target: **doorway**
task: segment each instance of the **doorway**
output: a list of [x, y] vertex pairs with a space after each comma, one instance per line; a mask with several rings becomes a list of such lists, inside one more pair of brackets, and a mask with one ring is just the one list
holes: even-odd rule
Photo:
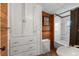
[[49, 39], [50, 41], [50, 49], [53, 49], [54, 47], [54, 15], [48, 13], [43, 11], [42, 14], [42, 39]]

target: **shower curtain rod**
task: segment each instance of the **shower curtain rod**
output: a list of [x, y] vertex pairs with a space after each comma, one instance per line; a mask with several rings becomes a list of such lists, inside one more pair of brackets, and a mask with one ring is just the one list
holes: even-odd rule
[[59, 14], [55, 14], [55, 15], [60, 17], [63, 18], [70, 16], [71, 15], [61, 16]]

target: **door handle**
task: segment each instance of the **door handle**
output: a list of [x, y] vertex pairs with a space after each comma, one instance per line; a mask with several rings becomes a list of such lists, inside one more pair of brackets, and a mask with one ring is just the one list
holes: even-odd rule
[[3, 48], [0, 48], [1, 51], [4, 51], [5, 50], [5, 46], [1, 47]]
[[0, 31], [4, 31], [12, 28], [9, 27], [0, 27]]

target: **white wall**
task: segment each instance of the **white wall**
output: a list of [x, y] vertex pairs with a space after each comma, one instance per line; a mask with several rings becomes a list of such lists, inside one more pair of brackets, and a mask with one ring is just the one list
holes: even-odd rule
[[60, 17], [55, 15], [54, 18], [54, 34], [55, 32], [54, 36], [54, 40], [57, 42], [59, 42], [61, 37], [61, 18]]

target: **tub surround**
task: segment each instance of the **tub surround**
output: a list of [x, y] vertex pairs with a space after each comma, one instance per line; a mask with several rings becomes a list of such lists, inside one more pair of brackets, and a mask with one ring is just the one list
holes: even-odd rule
[[[68, 46], [69, 46], [70, 33], [70, 16], [66, 16], [66, 15], [70, 15], [70, 10], [69, 12], [59, 15], [63, 17], [63, 18], [60, 17], [56, 15], [54, 16], [55, 18], [55, 32], [54, 30], [55, 34], [54, 46], [57, 46], [58, 43], [58, 46], [63, 46], [61, 45]], [[65, 16], [67, 17], [64, 17]], [[56, 43], [57, 43], [57, 44], [56, 45]]]

